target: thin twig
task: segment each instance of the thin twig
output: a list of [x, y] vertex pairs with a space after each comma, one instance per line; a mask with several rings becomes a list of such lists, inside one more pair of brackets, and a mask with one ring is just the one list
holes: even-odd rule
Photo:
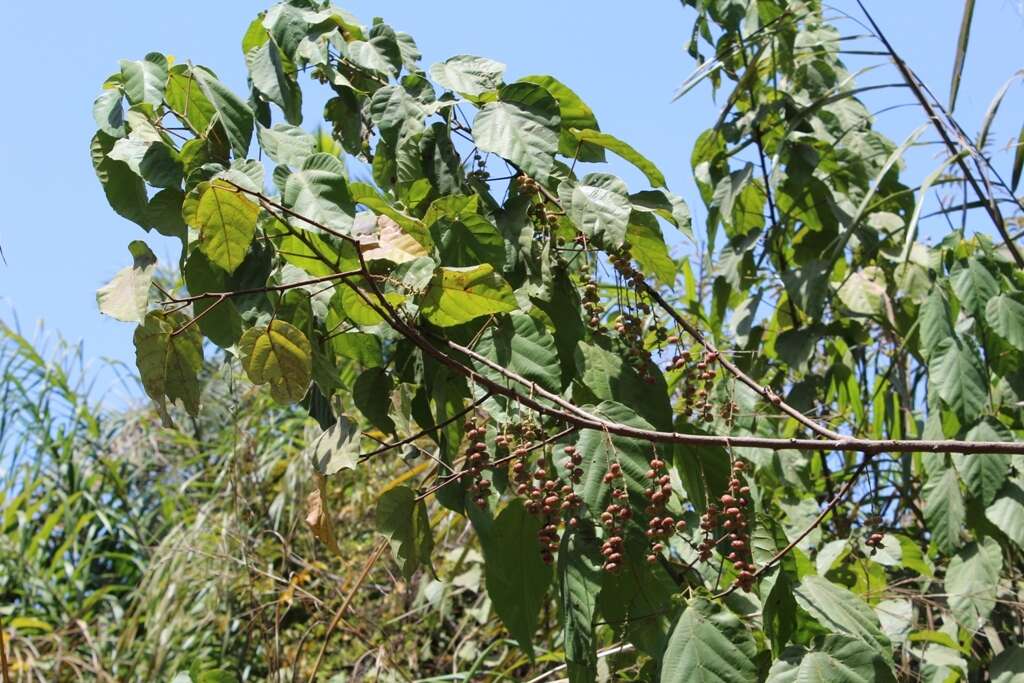
[[387, 545], [387, 541], [381, 541], [368, 559], [356, 581], [345, 598], [342, 604], [334, 615], [323, 638], [320, 650], [308, 680], [311, 683], [315, 681], [317, 673], [320, 667], [332, 634], [333, 634], [356, 593], [363, 583], [374, 565], [380, 557]]
[[443, 428], [462, 417], [476, 408], [488, 399], [492, 394], [486, 393], [485, 395], [473, 402], [465, 408], [438, 424], [395, 442], [388, 444], [384, 444], [382, 447], [368, 453], [360, 455], [359, 461], [362, 462], [372, 457], [407, 444], [431, 433], [439, 430]]

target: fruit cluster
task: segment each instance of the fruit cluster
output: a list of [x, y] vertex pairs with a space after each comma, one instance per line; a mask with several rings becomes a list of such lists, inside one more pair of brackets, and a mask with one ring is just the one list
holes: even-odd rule
[[[693, 356], [688, 349], [681, 349], [673, 356], [666, 369], [682, 371], [683, 375], [681, 384], [683, 400], [682, 408], [685, 415], [690, 415], [695, 411], [702, 422], [711, 422], [714, 417], [711, 395], [716, 377], [716, 366], [719, 356], [717, 351], [705, 350], [701, 359], [697, 364], [692, 363]], [[731, 401], [721, 407], [720, 416], [730, 422], [738, 407]], [[679, 344], [678, 336], [671, 336], [666, 340], [671, 344]]]
[[749, 504], [749, 487], [743, 484], [740, 478], [745, 468], [743, 461], [735, 460], [732, 466], [728, 493], [722, 495], [720, 501], [724, 518], [722, 526], [728, 533], [729, 551], [726, 558], [733, 563], [733, 567], [738, 573], [737, 582], [743, 590], [749, 590], [753, 582], [754, 567], [751, 561], [749, 542], [749, 531], [745, 511]]
[[470, 420], [464, 424], [469, 445], [465, 454], [465, 463], [463, 479], [469, 482], [469, 491], [473, 497], [474, 502], [478, 507], [483, 508], [487, 506], [487, 497], [490, 493], [491, 481], [482, 476], [483, 471], [489, 466], [490, 458], [484, 438], [486, 433], [485, 428]]
[[665, 462], [657, 457], [649, 463], [651, 468], [647, 471], [646, 476], [650, 483], [644, 494], [650, 500], [645, 510], [648, 517], [648, 527], [645, 533], [649, 542], [649, 553], [646, 558], [649, 563], [655, 563], [664, 549], [664, 541], [676, 532], [684, 532], [686, 525], [685, 521], [681, 519], [677, 521], [666, 513], [666, 505], [672, 493], [671, 479], [667, 472]]
[[611, 487], [611, 495], [612, 501], [601, 514], [600, 521], [606, 533], [601, 552], [605, 559], [602, 567], [604, 571], [614, 573], [621, 567], [624, 555], [624, 543], [625, 525], [632, 517], [632, 512], [628, 499], [628, 493], [625, 487], [624, 476], [620, 463], [612, 461], [609, 466], [603, 478], [603, 483]]
[[[580, 482], [583, 475], [582, 458], [574, 446], [566, 446], [564, 450], [566, 457], [563, 464], [567, 479], [562, 479], [543, 453], [531, 466], [528, 455], [533, 448], [531, 441], [516, 441], [506, 436], [503, 441], [506, 446], [510, 446], [513, 460], [510, 470], [517, 495], [526, 499], [525, 507], [528, 512], [541, 518], [542, 526], [538, 533], [538, 541], [541, 547], [541, 556], [546, 563], [551, 563], [560, 541], [559, 528], [563, 521], [570, 526], [576, 526], [579, 522], [577, 516], [583, 500], [575, 491], [573, 485]], [[529, 429], [525, 431], [532, 436], [534, 432]]]

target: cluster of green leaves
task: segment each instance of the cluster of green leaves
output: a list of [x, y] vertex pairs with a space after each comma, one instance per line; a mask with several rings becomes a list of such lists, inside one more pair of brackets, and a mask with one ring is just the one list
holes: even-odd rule
[[[657, 445], [592, 429], [563, 434], [551, 447], [574, 445], [583, 456], [581, 524], [565, 529], [554, 568], [535, 552], [541, 521], [516, 497], [503, 471], [487, 472], [491, 492], [477, 508], [461, 477], [446, 477], [466, 447], [465, 411], [487, 420], [487, 450], [501, 453], [497, 436], [530, 424], [548, 435], [561, 430], [558, 409], [640, 429], [784, 438], [806, 435], [744, 384], [720, 378], [711, 395], [716, 404], [737, 406], [698, 424], [682, 409], [693, 390], [679, 369], [662, 370], [674, 310], [699, 325], [757, 382], [840, 433], [879, 439], [1013, 440], [1021, 431], [1024, 282], [1002, 246], [962, 225], [934, 247], [917, 240], [929, 179], [917, 193], [900, 181], [900, 160], [917, 136], [898, 146], [877, 131], [840, 57], [843, 39], [814, 1], [686, 2], [697, 9], [692, 50], [713, 49], [698, 75], [732, 87], [719, 122], [700, 136], [693, 151], [694, 176], [708, 215], [695, 259], [671, 257], [662, 229], [691, 237], [690, 212], [654, 164], [626, 143], [600, 130], [595, 115], [570, 88], [548, 75], [505, 82], [506, 66], [482, 57], [460, 55], [424, 69], [413, 38], [376, 19], [368, 28], [340, 9], [310, 0], [288, 0], [259, 15], [242, 39], [251, 90], [247, 100], [231, 92], [210, 70], [155, 55], [123, 63], [96, 101], [93, 164], [113, 209], [144, 228], [179, 238], [185, 294], [154, 296], [152, 253], [133, 242], [134, 263], [98, 294], [101, 311], [138, 324], [134, 341], [142, 384], [167, 417], [176, 400], [191, 414], [200, 412], [204, 359], [212, 344], [239, 361], [248, 379], [282, 404], [301, 403], [325, 431], [308, 456], [318, 476], [344, 479], [359, 469], [356, 456], [392, 439], [437, 464], [419, 489], [404, 481], [380, 492], [376, 520], [406, 578], [433, 565], [432, 505], [467, 516], [481, 541], [486, 588], [494, 611], [526, 654], [534, 655], [540, 617], [550, 592], [557, 594], [564, 660], [572, 681], [594, 680], [600, 647], [625, 639], [636, 649], [626, 667], [642, 679], [783, 680], [811, 676], [883, 681], [900, 671], [945, 679], [987, 667], [1017, 670], [1022, 654], [1012, 627], [1019, 612], [1014, 596], [1024, 535], [1022, 463], [1000, 455], [877, 454], [847, 501], [817, 520], [819, 507], [860, 471], [858, 457], [830, 452]], [[733, 457], [750, 462], [752, 561], [763, 566], [792, 541], [793, 549], [747, 594], [712, 597], [737, 577], [730, 564], [696, 562], [697, 533], [678, 534], [657, 562], [645, 564], [644, 474], [655, 456], [673, 463], [671, 514], [691, 522], [726, 490]], [[611, 499], [603, 474], [620, 462], [636, 519], [626, 530], [626, 556], [618, 573], [600, 572], [601, 514]], [[302, 129], [301, 73], [309, 75], [333, 93], [323, 111], [330, 135]], [[577, 175], [578, 164], [605, 162], [608, 151], [638, 168], [651, 186], [636, 192], [606, 170]], [[639, 348], [607, 332], [629, 316], [644, 318]], [[597, 270], [604, 313], [594, 318], [580, 296]], [[658, 309], [636, 280], [660, 289], [673, 310]], [[612, 256], [640, 273], [624, 280], [608, 267]], [[880, 550], [865, 545], [863, 535], [886, 530]], [[273, 171], [250, 157], [254, 140]], [[354, 181], [351, 164], [363, 165], [370, 178]], [[531, 388], [509, 399], [519, 377]]]

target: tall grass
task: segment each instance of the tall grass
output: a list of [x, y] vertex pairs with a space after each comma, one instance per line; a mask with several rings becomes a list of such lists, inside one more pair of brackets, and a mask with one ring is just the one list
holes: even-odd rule
[[[242, 379], [231, 364], [211, 365], [204, 380], [203, 408], [196, 420], [171, 409], [172, 427], [147, 405], [114, 410], [89, 397], [94, 394], [80, 349], [60, 344], [43, 353], [16, 331], [0, 323], [0, 610], [10, 674], [15, 681], [169, 681], [182, 671], [223, 670], [240, 681], [307, 681], [333, 616], [348, 595], [377, 542], [373, 520], [376, 496], [398, 479], [411, 480], [422, 471], [418, 459], [374, 459], [328, 482], [327, 498], [342, 552], [332, 555], [306, 527], [306, 498], [316, 485], [302, 451], [319, 430], [303, 411], [280, 408]], [[410, 583], [397, 576], [387, 555], [375, 564], [331, 638], [318, 680], [336, 682], [368, 680], [519, 680], [524, 673], [554, 667], [560, 658], [538, 641], [539, 658], [533, 666], [502, 636], [483, 589], [482, 558], [464, 519], [432, 504], [435, 533], [434, 572], [418, 574]], [[551, 609], [546, 620], [551, 634], [558, 632]]]

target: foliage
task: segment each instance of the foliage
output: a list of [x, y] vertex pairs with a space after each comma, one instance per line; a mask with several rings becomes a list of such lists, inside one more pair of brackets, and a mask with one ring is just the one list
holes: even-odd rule
[[[539, 644], [562, 654], [571, 681], [592, 680], [610, 651], [626, 676], [655, 680], [823, 677], [839, 669], [852, 680], [971, 677], [984, 668], [1015, 671], [1020, 643], [1021, 462], [1024, 259], [1009, 234], [1022, 206], [993, 163], [928, 92], [865, 12], [871, 34], [841, 35], [815, 0], [687, 1], [697, 12], [689, 51], [701, 64], [682, 92], [705, 80], [727, 92], [721, 118], [697, 139], [691, 162], [707, 218], [700, 227], [650, 159], [599, 127], [595, 115], [568, 86], [546, 75], [505, 82], [505, 65], [465, 54], [424, 69], [414, 39], [377, 19], [367, 27], [340, 9], [307, 0], [288, 0], [259, 15], [242, 40], [251, 91], [246, 101], [207, 69], [154, 54], [122, 65], [97, 100], [93, 161], [112, 208], [126, 218], [179, 239], [186, 292], [154, 289], [135, 339], [143, 386], [165, 414], [178, 399], [190, 416], [202, 415], [204, 348], [219, 347], [282, 404], [300, 403], [331, 437], [313, 450], [317, 476], [355, 484], [363, 469], [410, 458], [422, 463], [383, 489], [365, 489], [404, 578], [434, 570], [439, 521], [467, 518], [480, 540], [489, 604], [527, 657], [508, 674], [520, 676], [542, 661]], [[914, 96], [948, 158], [916, 189], [901, 179], [901, 161], [923, 130], [899, 146], [874, 129], [864, 93], [896, 86]], [[859, 87], [841, 59], [851, 40], [879, 48], [899, 81]], [[333, 134], [316, 136], [301, 129], [301, 73], [331, 90], [323, 115]], [[651, 186], [637, 191], [603, 166], [585, 173], [577, 165], [604, 160], [606, 151], [637, 167]], [[313, 528], [329, 548], [335, 499], [318, 483]], [[138, 307], [139, 263], [101, 296]], [[920, 239], [921, 221], [942, 215], [951, 229], [936, 245]], [[963, 195], [925, 214], [933, 190], [961, 186]], [[557, 604], [562, 632], [547, 642], [545, 605]], [[673, 258], [668, 245], [694, 236], [693, 247]], [[345, 606], [323, 636], [326, 651]]]

